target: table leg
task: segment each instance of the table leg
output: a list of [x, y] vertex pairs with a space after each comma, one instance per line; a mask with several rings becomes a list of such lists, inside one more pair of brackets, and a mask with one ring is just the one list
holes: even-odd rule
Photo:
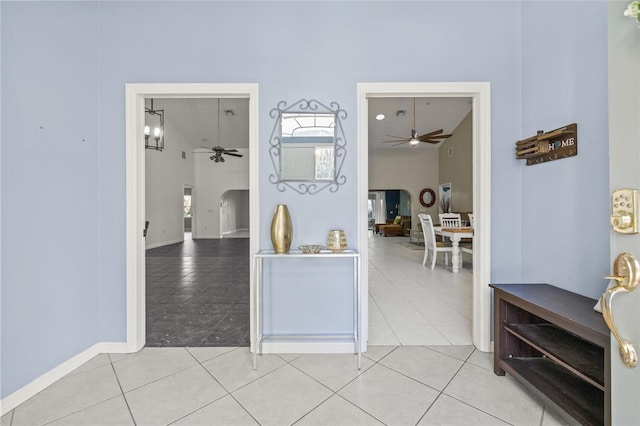
[[453, 239], [452, 237], [452, 271], [453, 273], [457, 273], [459, 272], [460, 260], [460, 256], [459, 239], [454, 237]]

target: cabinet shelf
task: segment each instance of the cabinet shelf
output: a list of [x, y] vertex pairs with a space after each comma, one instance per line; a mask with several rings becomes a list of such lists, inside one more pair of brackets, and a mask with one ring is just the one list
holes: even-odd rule
[[601, 390], [604, 390], [604, 349], [596, 346], [565, 331], [552, 324], [546, 323], [536, 324], [504, 324], [505, 329], [515, 336], [521, 339], [572, 372]]
[[514, 377], [523, 379], [528, 388], [545, 399], [547, 403], [551, 403], [568, 414], [582, 425], [599, 425], [604, 424], [604, 392], [577, 377], [548, 358], [533, 357], [535, 358], [506, 358], [502, 360], [505, 370]]
[[494, 331], [496, 346], [494, 354], [494, 372], [498, 375], [510, 374], [571, 424], [590, 425], [610, 425], [610, 374], [609, 359], [610, 355], [609, 332], [601, 315], [592, 310], [596, 300], [545, 284], [489, 284], [494, 290]]

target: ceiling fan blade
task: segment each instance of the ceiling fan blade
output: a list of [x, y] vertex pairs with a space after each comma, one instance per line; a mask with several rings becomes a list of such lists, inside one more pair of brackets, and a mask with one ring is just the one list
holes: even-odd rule
[[232, 156], [237, 157], [243, 157], [243, 155], [242, 154], [238, 154], [226, 152], [223, 154]]
[[400, 136], [390, 135], [388, 134], [385, 136], [390, 137], [403, 140], [408, 140], [408, 138]]
[[448, 138], [452, 136], [451, 134], [445, 134], [443, 135], [439, 135], [431, 136], [423, 135], [418, 137], [417, 139], [421, 141], [433, 140], [437, 140], [444, 139]]
[[233, 152], [238, 152], [238, 150], [236, 149], [224, 149], [225, 154], [226, 153]]
[[396, 146], [404, 144], [410, 142], [407, 140], [400, 142], [393, 145], [391, 146]]
[[392, 140], [382, 141], [382, 143], [386, 143], [401, 142], [408, 142], [409, 140], [410, 139], [402, 138], [398, 138], [400, 139]]
[[205, 149], [212, 151], [213, 149], [213, 148], [202, 146], [199, 147]]
[[443, 132], [443, 129], [440, 129], [438, 130], [424, 134], [425, 135], [420, 135], [423, 136], [430, 136], [439, 134]]

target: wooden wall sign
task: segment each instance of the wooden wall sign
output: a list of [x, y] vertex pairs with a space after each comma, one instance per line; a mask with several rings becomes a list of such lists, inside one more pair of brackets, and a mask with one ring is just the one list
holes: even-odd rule
[[548, 132], [538, 131], [537, 135], [521, 140], [516, 142], [516, 159], [526, 159], [526, 165], [538, 164], [577, 155], [577, 124], [573, 123], [566, 126]]

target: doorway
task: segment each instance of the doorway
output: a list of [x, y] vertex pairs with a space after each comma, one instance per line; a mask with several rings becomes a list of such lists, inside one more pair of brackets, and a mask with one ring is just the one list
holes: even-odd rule
[[193, 204], [193, 191], [192, 186], [188, 185], [184, 185], [183, 202], [183, 226], [184, 240], [192, 239], [193, 212], [192, 208]]
[[244, 238], [248, 237], [249, 231], [249, 190], [229, 190], [222, 194], [220, 201], [220, 234], [222, 238]]
[[[126, 84], [126, 91], [126, 212], [126, 251], [127, 351], [136, 352], [145, 345], [145, 244], [143, 238], [145, 219], [145, 153], [143, 132], [144, 122], [144, 98], [249, 98], [249, 147], [250, 229], [249, 242], [250, 252], [256, 252], [258, 248], [259, 222], [259, 196], [257, 174], [257, 161], [252, 161], [258, 157], [258, 102], [258, 85], [253, 83], [224, 83], [220, 84]], [[253, 315], [254, 286], [253, 277], [253, 264], [250, 265], [250, 314]], [[253, 338], [250, 346], [255, 347]], [[255, 335], [251, 329], [251, 336]], [[252, 317], [249, 323], [253, 324]]]
[[[490, 292], [488, 286], [490, 278], [490, 190], [491, 186], [490, 173], [491, 168], [490, 91], [490, 83], [359, 83], [357, 102], [358, 150], [358, 246], [360, 247], [363, 267], [361, 273], [363, 283], [361, 297], [367, 301], [369, 291], [368, 260], [368, 223], [367, 218], [368, 196], [368, 99], [376, 97], [471, 97], [473, 114], [472, 134], [473, 138], [473, 210], [475, 214], [476, 229], [473, 258], [474, 271], [473, 278], [473, 314], [472, 339], [474, 344], [480, 351], [491, 351], [490, 340], [491, 327]], [[369, 324], [369, 313], [368, 306], [364, 306], [361, 315], [362, 324]], [[366, 346], [368, 330], [363, 330], [363, 350]]]

